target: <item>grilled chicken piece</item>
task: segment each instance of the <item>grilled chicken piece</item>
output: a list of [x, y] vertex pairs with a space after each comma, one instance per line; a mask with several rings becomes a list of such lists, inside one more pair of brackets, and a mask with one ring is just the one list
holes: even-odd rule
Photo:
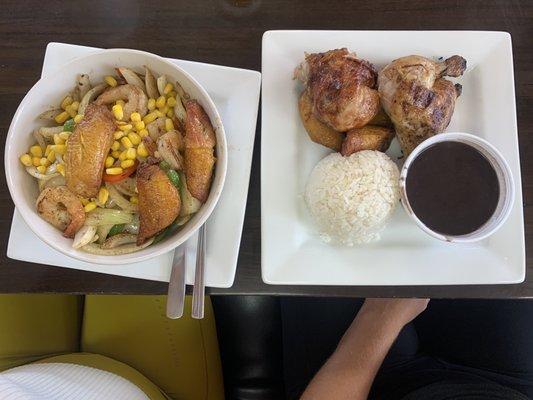
[[186, 131], [184, 139], [184, 164], [187, 186], [191, 195], [203, 203], [206, 201], [209, 194], [211, 182], [214, 166], [216, 159], [214, 155], [214, 148], [216, 144], [216, 137], [212, 126], [208, 116], [200, 104], [194, 100], [190, 100], [186, 102]]
[[105, 159], [113, 142], [113, 134], [116, 128], [114, 117], [108, 109], [103, 105], [89, 104], [85, 111], [84, 117], [80, 123], [76, 125], [74, 131], [70, 136], [67, 142], [67, 150], [65, 155], [66, 169], [66, 177], [67, 187], [74, 193], [85, 198], [89, 198], [97, 196], [101, 183]]
[[367, 125], [365, 127], [353, 129], [347, 132], [346, 137], [342, 145], [341, 154], [344, 156], [348, 156], [356, 152], [364, 150], [375, 150], [385, 152], [388, 148], [394, 136], [394, 132], [392, 129], [384, 127]]
[[398, 139], [405, 155], [409, 154], [416, 146], [426, 139], [445, 130], [449, 123], [453, 114], [456, 99], [461, 93], [461, 85], [453, 83], [443, 78], [443, 76], [451, 76], [456, 77], [462, 75], [466, 67], [466, 60], [460, 56], [456, 55], [449, 58], [442, 62], [436, 62], [420, 56], [412, 55], [395, 60], [384, 68], [379, 74], [378, 83], [381, 102], [384, 109], [393, 121]]
[[181, 205], [181, 201], [178, 189], [173, 185], [163, 170], [156, 164], [147, 161], [142, 163], [137, 170], [137, 183], [139, 206], [139, 217], [140, 223], [137, 241], [137, 245], [141, 245], [148, 239], [160, 232], [171, 224], [179, 216]]
[[345, 135], [333, 129], [329, 126], [317, 119], [312, 112], [312, 102], [307, 90], [301, 94], [299, 101], [299, 111], [302, 122], [309, 136], [312, 141], [332, 149], [336, 151], [340, 151]]
[[313, 105], [313, 113], [320, 120], [339, 132], [343, 132], [366, 125], [377, 113], [379, 109], [379, 97], [376, 87], [377, 74], [373, 66], [367, 61], [356, 58], [355, 53], [349, 53], [346, 48], [342, 48], [325, 52], [306, 55], [305, 60], [295, 71], [295, 77], [307, 86]]

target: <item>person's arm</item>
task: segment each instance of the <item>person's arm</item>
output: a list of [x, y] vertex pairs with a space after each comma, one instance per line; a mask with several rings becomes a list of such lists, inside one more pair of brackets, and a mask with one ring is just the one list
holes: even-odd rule
[[404, 325], [412, 320], [425, 309], [429, 301], [428, 299], [367, 299], [351, 325], [344, 335], [334, 353], [319, 371], [310, 383], [302, 396], [301, 400], [342, 400], [346, 399], [355, 400], [362, 400], [367, 398], [373, 381], [385, 357]]

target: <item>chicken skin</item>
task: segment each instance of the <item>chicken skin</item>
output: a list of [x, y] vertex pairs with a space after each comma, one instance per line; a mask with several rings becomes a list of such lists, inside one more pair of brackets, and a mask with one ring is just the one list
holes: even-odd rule
[[174, 186], [165, 173], [159, 166], [156, 159], [153, 161], [149, 160], [140, 164], [137, 173], [137, 184], [139, 204], [139, 232], [137, 240], [137, 245], [141, 245], [148, 239], [160, 232], [168, 226], [178, 217], [181, 207], [181, 200], [178, 189]]
[[466, 67], [466, 59], [456, 55], [449, 58], [442, 62], [436, 62], [420, 56], [412, 55], [397, 59], [388, 65], [379, 73], [378, 82], [378, 88], [382, 106], [393, 122], [399, 142], [405, 155], [409, 154], [416, 146], [426, 139], [445, 130], [449, 123], [453, 114], [456, 100], [461, 93], [461, 85], [452, 83], [442, 77], [449, 76], [456, 77], [462, 75]]
[[303, 63], [295, 69], [295, 76], [306, 86], [312, 101], [314, 117], [339, 132], [343, 132], [366, 125], [379, 112], [379, 97], [376, 87], [377, 74], [372, 64], [364, 60], [356, 58], [355, 54], [350, 52], [345, 48], [319, 53], [307, 54]]
[[116, 129], [116, 126], [114, 118], [110, 111], [103, 105], [97, 105], [93, 103], [88, 105], [85, 111], [84, 116], [80, 123], [76, 125], [74, 131], [67, 140], [67, 150], [65, 155], [66, 171], [66, 181], [68, 189], [77, 195], [86, 198], [96, 197], [101, 184], [105, 160], [113, 141], [113, 134]]
[[312, 112], [312, 102], [307, 90], [301, 94], [299, 101], [299, 111], [302, 122], [311, 140], [314, 142], [330, 148], [336, 151], [340, 151], [345, 135], [343, 133], [336, 131], [329, 126], [318, 120]]
[[356, 152], [364, 150], [375, 150], [385, 152], [389, 147], [394, 136], [394, 132], [391, 128], [368, 125], [364, 127], [353, 129], [347, 132], [346, 137], [342, 144], [341, 153], [344, 156], [348, 156]]
[[216, 138], [215, 133], [208, 116], [200, 104], [194, 100], [188, 100], [185, 105], [186, 111], [186, 130], [184, 140], [184, 168], [186, 177], [187, 187], [192, 196], [203, 203], [207, 200], [210, 190], [212, 176], [216, 159], [214, 155], [214, 148], [216, 144]]

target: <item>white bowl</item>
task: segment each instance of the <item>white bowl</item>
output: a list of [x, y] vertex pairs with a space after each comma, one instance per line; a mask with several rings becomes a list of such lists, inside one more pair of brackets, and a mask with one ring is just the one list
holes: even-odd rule
[[[495, 232], [501, 227], [508, 217], [514, 201], [515, 194], [513, 177], [510, 168], [508, 164], [500, 152], [491, 144], [485, 140], [477, 136], [466, 133], [442, 133], [434, 136], [426, 140], [417, 146], [407, 158], [402, 168], [400, 176], [400, 183], [401, 201], [404, 208], [408, 214], [423, 231], [436, 238], [444, 241], [462, 243], [479, 241], [486, 238]], [[495, 171], [499, 182], [500, 189], [500, 193], [496, 209], [490, 219], [475, 231], [464, 235], [445, 235], [435, 231], [426, 226], [416, 215], [413, 211], [408, 199], [406, 183], [410, 165], [423, 151], [434, 144], [448, 141], [459, 142], [467, 144], [473, 147], [481, 153], [489, 162]]]
[[[42, 240], [55, 249], [66, 255], [86, 262], [102, 264], [127, 264], [142, 261], [170, 251], [184, 242], [194, 234], [212, 213], [223, 189], [227, 165], [227, 147], [224, 129], [219, 113], [209, 95], [195, 79], [179, 67], [158, 56], [141, 51], [126, 49], [108, 49], [78, 58], [68, 63], [54, 73], [39, 80], [22, 100], [14, 116], [8, 132], [5, 149], [5, 168], [8, 187], [16, 207], [32, 231]], [[51, 108], [56, 108], [65, 94], [73, 89], [77, 74], [84, 73], [89, 75], [93, 83], [102, 81], [103, 77], [113, 72], [113, 68], [123, 66], [139, 69], [146, 64], [154, 73], [167, 75], [173, 81], [178, 81], [189, 94], [201, 104], [210, 118], [216, 134], [217, 142], [216, 153], [217, 161], [210, 194], [206, 202], [195, 216], [177, 233], [156, 244], [134, 253], [114, 256], [101, 256], [91, 254], [72, 248], [72, 239], [62, 237], [62, 233], [37, 215], [35, 204], [38, 194], [37, 181], [26, 172], [19, 160], [19, 156], [27, 151], [34, 142], [32, 131], [43, 125], [36, 119], [39, 114]]]

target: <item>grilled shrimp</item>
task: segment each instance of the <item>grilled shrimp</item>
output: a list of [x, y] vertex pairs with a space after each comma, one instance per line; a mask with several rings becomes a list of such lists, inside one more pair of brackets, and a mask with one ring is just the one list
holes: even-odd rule
[[187, 184], [189, 190], [193, 197], [204, 203], [208, 198], [214, 166], [216, 159], [214, 155], [214, 148], [216, 144], [216, 139], [214, 131], [208, 116], [200, 104], [194, 100], [190, 100], [186, 102], [186, 132], [184, 140], [185, 148], [185, 161], [184, 166]]
[[147, 111], [147, 98], [144, 92], [139, 87], [129, 84], [117, 86], [106, 91], [97, 98], [94, 103], [99, 105], [112, 103], [118, 100], [123, 100], [127, 101], [123, 108], [124, 120], [128, 120], [133, 112], [138, 112], [142, 117], [146, 115]]
[[37, 211], [42, 218], [57, 228], [63, 231], [63, 237], [73, 238], [76, 232], [81, 228], [85, 221], [85, 214], [83, 206], [79, 198], [75, 195], [65, 186], [59, 186], [55, 187], [47, 187], [41, 192], [36, 202]]

